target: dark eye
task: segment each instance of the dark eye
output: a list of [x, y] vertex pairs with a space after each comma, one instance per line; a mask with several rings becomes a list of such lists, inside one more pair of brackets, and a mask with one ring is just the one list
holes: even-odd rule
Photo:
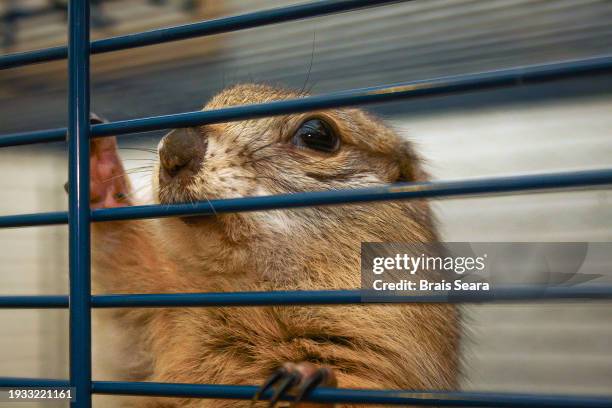
[[339, 139], [331, 126], [322, 120], [316, 119], [306, 121], [302, 124], [293, 137], [292, 142], [295, 146], [309, 148], [315, 150], [326, 152], [333, 152], [337, 150], [339, 146]]

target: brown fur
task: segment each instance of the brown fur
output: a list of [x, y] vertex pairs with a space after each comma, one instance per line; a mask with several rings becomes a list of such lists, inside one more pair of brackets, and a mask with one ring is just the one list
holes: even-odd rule
[[[364, 305], [301, 307], [253, 307], [141, 309], [110, 312], [115, 323], [131, 335], [127, 354], [143, 356], [123, 378], [167, 382], [235, 384], [259, 384], [282, 363], [307, 361], [334, 368], [340, 388], [451, 389], [456, 386], [457, 358], [457, 312], [452, 305], [424, 304], [420, 305]], [[360, 284], [360, 243], [369, 241], [390, 242], [433, 242], [438, 240], [429, 207], [423, 200], [228, 214], [221, 214], [187, 223], [179, 218], [101, 223], [93, 225], [95, 285], [99, 293], [139, 293], [358, 288]], [[208, 146], [201, 170], [192, 182], [160, 185], [156, 169], [153, 182], [154, 195], [160, 203], [167, 203], [296, 192], [373, 186], [398, 181], [423, 181], [427, 178], [411, 145], [380, 121], [358, 109], [334, 109], [323, 111], [203, 126], [197, 129], [208, 138]], [[299, 125], [310, 117], [324, 117], [341, 135], [342, 145], [339, 151], [330, 155], [294, 147], [289, 140]], [[296, 93], [261, 85], [238, 85], [224, 91], [209, 101], [204, 110], [299, 97]], [[138, 399], [137, 406], [226, 407], [248, 407], [243, 400]]]

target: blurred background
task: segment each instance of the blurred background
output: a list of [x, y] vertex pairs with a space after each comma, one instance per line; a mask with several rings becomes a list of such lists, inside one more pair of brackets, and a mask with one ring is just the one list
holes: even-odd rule
[[[92, 109], [110, 121], [197, 110], [214, 94], [232, 83], [257, 81], [309, 89], [314, 94], [353, 88], [612, 54], [612, 0], [421, 0], [167, 44], [92, 56]], [[368, 107], [417, 143], [435, 179], [447, 179], [610, 167], [612, 163], [612, 75]], [[604, 302], [472, 305], [462, 307], [464, 320], [462, 389], [548, 393], [612, 393], [612, 304]], [[445, 241], [612, 241], [612, 192], [601, 189], [498, 197], [443, 200], [433, 202]], [[0, 289], [3, 294], [59, 294], [67, 292], [67, 228], [63, 226], [0, 230]], [[0, 311], [0, 376], [67, 377], [67, 313], [63, 311]], [[65, 144], [54, 144], [0, 149], [0, 215], [67, 209], [67, 202], [62, 186], [67, 177]], [[100, 38], [297, 3], [284, 0], [92, 0], [92, 38]], [[66, 62], [62, 61], [0, 71], [0, 134], [66, 126]], [[66, 43], [65, 0], [0, 0], [0, 46], [5, 54]], [[126, 148], [155, 146], [163, 131], [122, 137], [119, 145]], [[141, 166], [145, 153], [123, 149], [128, 169]]]

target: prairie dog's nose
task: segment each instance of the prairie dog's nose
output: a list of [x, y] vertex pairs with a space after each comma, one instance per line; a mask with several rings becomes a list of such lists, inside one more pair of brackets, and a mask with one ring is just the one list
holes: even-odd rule
[[201, 166], [207, 147], [207, 141], [206, 137], [193, 128], [174, 129], [162, 139], [161, 147], [159, 151], [160, 164], [162, 169], [168, 176], [173, 177], [182, 172], [196, 173]]

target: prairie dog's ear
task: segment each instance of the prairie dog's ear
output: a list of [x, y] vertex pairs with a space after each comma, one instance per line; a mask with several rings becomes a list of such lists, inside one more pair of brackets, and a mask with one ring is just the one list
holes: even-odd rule
[[396, 181], [399, 182], [423, 182], [429, 180], [429, 176], [423, 169], [421, 157], [417, 154], [412, 143], [406, 140], [400, 142], [397, 153], [397, 157], [399, 168], [399, 175]]

